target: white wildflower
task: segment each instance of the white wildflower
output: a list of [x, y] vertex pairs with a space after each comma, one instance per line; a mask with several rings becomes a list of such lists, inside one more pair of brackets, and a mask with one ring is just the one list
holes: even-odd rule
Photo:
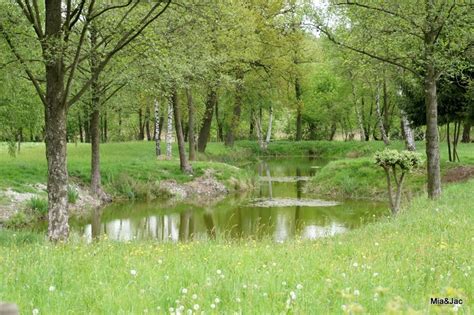
[[194, 304], [193, 309], [197, 311], [198, 309], [199, 311], [200, 306], [198, 304]]
[[296, 288], [299, 290], [303, 289], [303, 285], [301, 284], [297, 284]]
[[215, 309], [216, 308], [216, 304], [213, 303], [209, 306], [213, 309]]
[[296, 300], [296, 293], [293, 291], [290, 292], [290, 297], [292, 300]]
[[39, 314], [39, 310], [36, 308], [32, 310], [32, 315], [38, 315]]
[[187, 294], [188, 291], [187, 288], [183, 288], [181, 291], [182, 294]]
[[130, 273], [132, 276], [136, 276], [137, 275], [137, 271], [133, 269], [131, 271], [130, 269]]
[[56, 288], [54, 286], [50, 286], [49, 288], [49, 292], [54, 292]]

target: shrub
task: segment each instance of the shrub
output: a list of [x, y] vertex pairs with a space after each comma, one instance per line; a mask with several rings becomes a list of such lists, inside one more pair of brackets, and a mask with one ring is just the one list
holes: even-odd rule
[[75, 204], [77, 201], [79, 197], [79, 194], [77, 190], [73, 187], [69, 186], [68, 189], [68, 202], [72, 204]]
[[46, 199], [40, 198], [38, 197], [34, 197], [29, 200], [28, 204], [28, 208], [32, 210], [34, 214], [42, 218], [46, 217], [48, 212], [48, 203]]
[[[398, 213], [400, 205], [402, 187], [405, 177], [405, 175], [422, 163], [421, 155], [419, 153], [411, 151], [398, 151], [396, 150], [387, 149], [375, 153], [375, 164], [383, 168], [386, 174], [388, 190], [389, 202], [392, 213], [394, 214]], [[396, 192], [395, 196], [393, 195], [392, 182], [392, 178], [396, 185]], [[396, 174], [400, 171], [399, 175]]]

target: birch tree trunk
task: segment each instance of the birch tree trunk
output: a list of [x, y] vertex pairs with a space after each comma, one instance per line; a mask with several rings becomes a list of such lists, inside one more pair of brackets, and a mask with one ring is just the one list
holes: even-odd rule
[[412, 151], [416, 151], [416, 147], [415, 143], [413, 129], [412, 131], [411, 125], [404, 110], [400, 110], [402, 126], [405, 138], [405, 145], [407, 150]]
[[172, 101], [170, 98], [168, 101], [168, 118], [167, 123], [166, 144], [166, 157], [170, 159], [172, 157], [172, 153], [173, 127], [173, 110]]
[[386, 134], [385, 127], [384, 129], [383, 119], [381, 114], [380, 103], [380, 88], [379, 84], [377, 84], [376, 101], [376, 105], [377, 123], [383, 140], [385, 145], [388, 146], [390, 143]]
[[155, 97], [154, 104], [154, 108], [155, 128], [155, 150], [156, 156], [157, 158], [161, 156], [160, 137], [160, 108], [158, 100]]

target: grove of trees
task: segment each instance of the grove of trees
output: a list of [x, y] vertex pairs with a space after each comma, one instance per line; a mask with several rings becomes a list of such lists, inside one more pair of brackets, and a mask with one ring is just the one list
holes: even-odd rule
[[457, 155], [456, 146], [459, 141], [469, 142], [474, 119], [473, 50], [473, 4], [461, 1], [315, 1], [279, 0], [192, 1], [169, 0], [152, 1], [124, 0], [2, 0], [0, 4], [0, 141], [8, 141], [12, 154], [21, 154], [21, 141], [45, 142], [48, 167], [49, 238], [53, 241], [66, 240], [69, 234], [67, 188], [67, 142], [91, 142], [91, 190], [101, 199], [100, 143], [115, 141], [155, 141], [158, 159], [171, 152], [161, 152], [160, 142], [177, 140], [181, 171], [190, 173], [198, 152], [205, 152], [208, 141], [217, 141], [229, 146], [242, 139], [258, 142], [263, 151], [272, 139], [311, 140], [380, 140], [388, 144], [391, 140], [404, 139], [408, 150], [415, 150], [415, 140], [426, 140], [427, 179], [429, 196], [436, 199], [441, 193], [439, 145], [439, 130], [445, 131], [452, 161], [463, 159]]

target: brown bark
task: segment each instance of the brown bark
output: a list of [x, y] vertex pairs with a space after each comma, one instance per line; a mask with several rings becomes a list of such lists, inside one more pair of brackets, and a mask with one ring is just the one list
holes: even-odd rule
[[153, 140], [151, 136], [150, 121], [150, 110], [149, 106], [146, 107], [145, 116], [145, 127], [147, 139], [148, 141], [152, 141]]
[[379, 85], [377, 85], [376, 100], [376, 108], [377, 120], [377, 124], [379, 128], [381, 135], [385, 145], [388, 146], [390, 143], [388, 139], [384, 125], [380, 107], [380, 90]]
[[225, 143], [226, 146], [233, 146], [235, 139], [235, 134], [237, 131], [240, 121], [241, 112], [242, 108], [242, 103], [243, 81], [243, 72], [238, 70], [236, 78], [237, 80], [235, 87], [235, 99], [232, 118], [230, 124], [229, 129], [226, 136]]
[[[66, 132], [67, 106], [64, 100], [64, 65], [62, 55], [55, 52], [46, 64], [46, 95], [45, 118], [46, 140], [46, 155], [48, 167], [48, 179], [47, 183], [48, 199], [48, 236], [51, 241], [63, 241], [67, 240], [69, 234], [68, 213], [68, 198], [67, 189], [68, 185]], [[46, 36], [51, 40], [61, 40], [61, 0], [51, 0], [46, 2]], [[51, 44], [47, 43], [46, 51], [50, 53], [52, 49]]]
[[470, 137], [471, 123], [470, 121], [466, 121], [464, 124], [463, 129], [462, 138], [461, 142], [464, 143], [470, 143], [471, 141]]
[[145, 129], [144, 131], [145, 126], [143, 116], [143, 110], [140, 108], [138, 111], [138, 124], [139, 130], [137, 140], [144, 140], [145, 136]]
[[295, 93], [297, 110], [296, 125], [296, 140], [298, 141], [302, 140], [302, 92], [301, 85], [299, 77], [296, 77], [295, 82]]
[[437, 95], [436, 74], [434, 66], [432, 63], [428, 63], [427, 66], [424, 85], [425, 85], [425, 95], [426, 117], [426, 146], [428, 181], [428, 195], [431, 199], [435, 199], [441, 195], [441, 185], [440, 166], [439, 145], [438, 123], [437, 104]]
[[79, 132], [80, 142], [82, 143], [84, 142], [83, 129], [81, 117], [81, 115], [82, 114], [78, 113], [78, 118]]
[[[91, 107], [92, 113], [90, 119], [91, 152], [91, 193], [96, 196], [101, 196], [101, 185], [100, 162], [100, 91], [98, 79], [99, 74], [98, 69], [99, 58], [96, 51], [93, 51], [91, 55], [91, 73], [92, 77], [91, 88]], [[91, 46], [95, 46], [97, 41], [97, 31], [93, 23], [90, 29]]]
[[219, 107], [218, 100], [216, 100], [215, 107], [215, 114], [217, 126], [217, 135], [218, 141], [222, 142], [224, 141], [223, 124], [220, 118], [219, 111]]
[[214, 108], [217, 102], [217, 91], [213, 87], [209, 91], [207, 98], [206, 105], [202, 126], [199, 133], [198, 142], [198, 152], [205, 152], [206, 147], [209, 140], [212, 121], [213, 111], [214, 113]]
[[194, 162], [196, 153], [195, 137], [194, 128], [195, 128], [194, 124], [195, 114], [194, 101], [192, 96], [192, 92], [190, 88], [189, 88], [185, 90], [187, 91], [186, 92], [188, 107], [188, 130], [189, 152], [189, 160]]
[[192, 174], [193, 172], [192, 166], [188, 162], [185, 150], [185, 145], [183, 131], [182, 126], [181, 115], [179, 106], [178, 97], [176, 90], [174, 90], [172, 96], [172, 104], [175, 123], [176, 136], [178, 145], [179, 156], [180, 160], [180, 168], [184, 173], [188, 174]]

